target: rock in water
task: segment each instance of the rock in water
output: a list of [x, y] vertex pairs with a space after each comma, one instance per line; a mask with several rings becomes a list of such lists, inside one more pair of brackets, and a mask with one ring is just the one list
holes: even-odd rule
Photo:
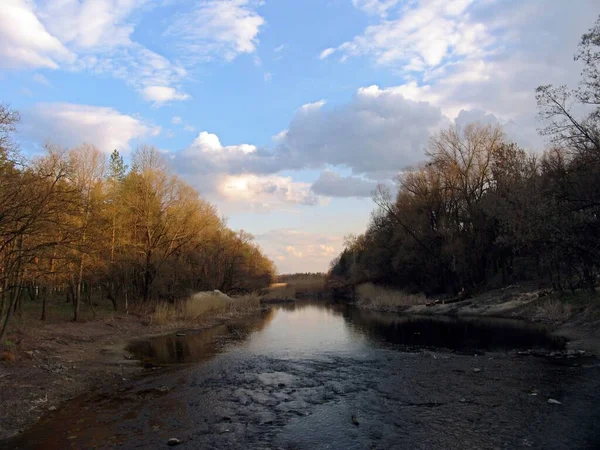
[[352, 415], [351, 418], [352, 422], [355, 426], [359, 426], [359, 422], [360, 423], [358, 419], [355, 415]]
[[479, 368], [473, 368], [473, 372], [476, 373], [480, 373], [481, 371], [481, 369]]
[[167, 441], [167, 445], [172, 446], [176, 446], [182, 443], [181, 442], [179, 439], [175, 438], [171, 438]]
[[561, 405], [561, 402], [557, 400], [553, 399], [548, 399], [548, 403], [551, 404]]

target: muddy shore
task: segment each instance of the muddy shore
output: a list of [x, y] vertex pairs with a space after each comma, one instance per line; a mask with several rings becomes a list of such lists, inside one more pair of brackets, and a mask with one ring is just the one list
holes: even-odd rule
[[[182, 323], [169, 326], [149, 326], [143, 318], [133, 315], [116, 315], [108, 320], [90, 321], [77, 323], [65, 322], [45, 324], [30, 330], [17, 332], [12, 338], [17, 342], [13, 352], [14, 360], [0, 362], [0, 440], [16, 435], [33, 424], [45, 414], [59, 408], [61, 404], [81, 394], [99, 389], [117, 390], [133, 378], [155, 368], [145, 368], [126, 348], [132, 339], [151, 336], [186, 327]], [[193, 327], [198, 330], [211, 328], [225, 322], [225, 318], [215, 318]]]

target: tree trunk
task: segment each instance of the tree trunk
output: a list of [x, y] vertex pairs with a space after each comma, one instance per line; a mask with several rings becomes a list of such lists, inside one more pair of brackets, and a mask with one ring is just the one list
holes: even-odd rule
[[20, 236], [18, 243], [17, 260], [14, 281], [11, 292], [10, 292], [8, 308], [4, 322], [0, 331], [0, 342], [2, 342], [7, 332], [9, 324], [13, 316], [15, 310], [16, 302], [20, 295], [20, 289], [22, 282], [21, 266], [22, 260], [23, 236]]
[[41, 319], [39, 320], [46, 321], [47, 317], [47, 295], [48, 295], [46, 290], [45, 289], [42, 295], [42, 310]]

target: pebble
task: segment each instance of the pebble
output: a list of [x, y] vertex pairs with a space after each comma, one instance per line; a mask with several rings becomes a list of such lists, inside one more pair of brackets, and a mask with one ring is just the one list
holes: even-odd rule
[[548, 403], [551, 404], [561, 405], [561, 402], [557, 400], [553, 399], [548, 399]]
[[481, 371], [481, 369], [479, 368], [473, 368], [473, 372], [476, 373], [482, 372]]
[[167, 445], [170, 446], [176, 446], [182, 443], [181, 442], [179, 439], [175, 438], [171, 438], [167, 441]]

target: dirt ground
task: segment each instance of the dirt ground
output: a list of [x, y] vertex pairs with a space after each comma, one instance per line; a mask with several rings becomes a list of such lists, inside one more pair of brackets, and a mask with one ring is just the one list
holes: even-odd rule
[[[44, 413], [58, 408], [61, 403], [83, 393], [102, 387], [112, 385], [116, 387], [145, 370], [125, 349], [127, 343], [132, 338], [164, 332], [171, 328], [180, 328], [182, 324], [175, 324], [171, 327], [149, 325], [140, 316], [114, 314], [112, 317], [78, 323], [68, 321], [30, 326], [25, 330], [18, 330], [10, 337], [15, 346], [11, 351], [11, 360], [0, 361], [0, 440], [18, 433], [34, 423]], [[219, 322], [215, 319], [212, 324], [208, 322], [194, 328], [204, 328]]]

